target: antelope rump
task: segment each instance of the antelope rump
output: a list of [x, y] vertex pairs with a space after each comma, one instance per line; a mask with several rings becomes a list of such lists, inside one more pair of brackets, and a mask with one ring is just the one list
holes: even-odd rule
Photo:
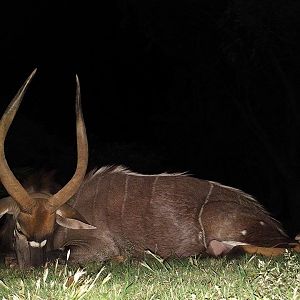
[[92, 261], [101, 261], [119, 256], [141, 257], [148, 250], [164, 258], [171, 257], [184, 257], [205, 254], [213, 256], [225, 255], [234, 248], [238, 248], [245, 252], [272, 255], [282, 254], [286, 248], [299, 249], [298, 244], [288, 237], [279, 222], [272, 218], [264, 208], [251, 196], [237, 189], [206, 180], [201, 180], [182, 173], [150, 175], [144, 175], [132, 172], [121, 166], [107, 166], [94, 171], [85, 176], [88, 162], [88, 144], [81, 108], [80, 85], [76, 75], [77, 88], [76, 93], [76, 124], [78, 157], [76, 171], [68, 183], [56, 192], [52, 191], [47, 184], [39, 184], [40, 188], [34, 188], [34, 185], [25, 187], [16, 178], [10, 169], [5, 158], [4, 145], [5, 138], [28, 86], [36, 71], [35, 69], [24, 83], [3, 114], [0, 125], [0, 180], [10, 196], [0, 199], [0, 218], [5, 214], [10, 215], [1, 234], [2, 246], [15, 251], [18, 263], [21, 268], [41, 265], [46, 261], [48, 254], [60, 249], [70, 249], [70, 262], [81, 263]]

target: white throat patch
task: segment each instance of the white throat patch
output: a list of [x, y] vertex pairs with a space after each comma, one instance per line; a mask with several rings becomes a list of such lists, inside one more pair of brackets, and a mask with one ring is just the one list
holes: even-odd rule
[[41, 243], [33, 241], [29, 241], [29, 245], [34, 248], [42, 248], [46, 245], [47, 241], [48, 240], [43, 240]]

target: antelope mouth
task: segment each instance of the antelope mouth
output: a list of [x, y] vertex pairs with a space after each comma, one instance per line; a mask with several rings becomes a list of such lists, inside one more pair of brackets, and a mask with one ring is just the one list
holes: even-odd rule
[[15, 250], [19, 267], [19, 268], [23, 269], [32, 267], [43, 266], [46, 261], [46, 247], [44, 247], [46, 244], [46, 240], [40, 243], [36, 242], [29, 241], [23, 236], [18, 236], [17, 238], [16, 236], [15, 246]]

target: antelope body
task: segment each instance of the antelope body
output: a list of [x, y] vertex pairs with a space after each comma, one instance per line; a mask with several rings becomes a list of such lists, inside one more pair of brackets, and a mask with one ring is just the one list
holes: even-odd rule
[[75, 261], [80, 262], [92, 260], [103, 260], [117, 256], [132, 256], [141, 257], [146, 249], [164, 258], [172, 256], [177, 257], [186, 257], [205, 253], [215, 256], [227, 253], [232, 247], [250, 244], [263, 247], [272, 247], [291, 242], [282, 229], [279, 223], [269, 216], [258, 202], [248, 195], [236, 189], [213, 182], [198, 179], [181, 174], [172, 174], [146, 175], [136, 174], [118, 165], [118, 167], [104, 167], [93, 173], [89, 174], [76, 194], [69, 204], [82, 214], [91, 225], [96, 226], [96, 230], [71, 230], [60, 226], [54, 237], [54, 248], [72, 246], [71, 255]]
[[248, 253], [259, 247], [274, 247], [291, 244], [291, 240], [284, 232], [279, 222], [270, 217], [263, 207], [252, 197], [239, 190], [210, 181], [197, 179], [183, 174], [171, 174], [145, 175], [134, 173], [120, 166], [114, 167], [103, 167], [84, 178], [88, 159], [88, 147], [84, 123], [81, 110], [79, 81], [77, 77], [76, 114], [78, 161], [74, 176], [64, 187], [55, 193], [47, 191], [27, 190], [19, 183], [7, 165], [4, 152], [4, 140], [27, 87], [35, 72], [35, 70], [26, 81], [8, 107], [1, 120], [0, 127], [0, 179], [10, 196], [0, 200], [0, 217], [6, 213], [12, 215], [10, 222], [12, 227], [8, 232], [21, 267], [39, 265], [45, 261], [46, 253], [56, 249], [71, 248], [71, 258], [73, 262], [99, 261], [119, 256], [142, 256], [145, 250], [149, 250], [164, 258], [172, 256], [183, 257], [205, 253], [215, 256], [226, 254], [234, 247], [239, 246]]

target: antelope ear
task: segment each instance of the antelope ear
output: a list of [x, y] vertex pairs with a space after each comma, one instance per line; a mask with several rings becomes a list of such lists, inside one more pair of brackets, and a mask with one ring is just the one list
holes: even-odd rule
[[0, 200], [0, 219], [4, 214], [8, 213], [9, 214], [17, 215], [19, 211], [19, 209], [15, 201], [10, 197], [6, 197], [1, 199]]
[[72, 229], [95, 229], [97, 228], [89, 224], [81, 214], [75, 209], [66, 204], [63, 204], [56, 212], [56, 222], [61, 226]]

